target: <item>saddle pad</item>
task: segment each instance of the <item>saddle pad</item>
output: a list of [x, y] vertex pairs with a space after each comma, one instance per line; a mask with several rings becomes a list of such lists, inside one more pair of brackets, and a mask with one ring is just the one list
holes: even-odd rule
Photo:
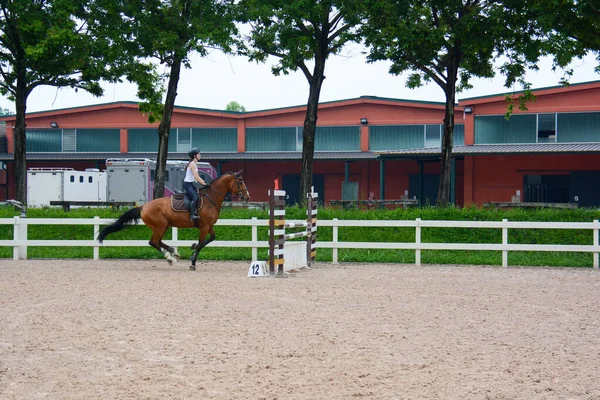
[[[185, 205], [185, 199], [184, 194], [173, 194], [171, 197], [171, 206], [173, 211], [180, 212], [189, 212], [189, 208]], [[203, 200], [200, 196], [198, 203], [197, 209], [198, 211], [202, 208], [203, 202]]]

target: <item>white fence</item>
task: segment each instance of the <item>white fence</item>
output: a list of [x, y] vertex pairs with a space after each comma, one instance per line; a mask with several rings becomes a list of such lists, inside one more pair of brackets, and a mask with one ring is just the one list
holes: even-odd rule
[[[332, 242], [325, 242], [317, 238], [317, 247], [332, 249], [333, 263], [338, 263], [338, 249], [392, 249], [415, 250], [415, 265], [421, 265], [421, 250], [467, 250], [502, 251], [502, 266], [508, 267], [508, 251], [578, 252], [593, 253], [593, 267], [598, 269], [600, 248], [599, 237], [600, 224], [597, 219], [592, 222], [511, 222], [505, 219], [501, 221], [459, 221], [411, 220], [319, 220], [320, 227], [333, 227]], [[99, 248], [105, 246], [148, 246], [148, 240], [106, 240], [101, 245], [95, 240], [100, 230], [101, 226], [112, 223], [115, 219], [102, 219], [98, 217], [87, 219], [59, 219], [25, 218], [15, 217], [13, 218], [0, 218], [0, 228], [5, 225], [14, 225], [14, 236], [12, 240], [0, 240], [0, 246], [13, 247], [13, 259], [27, 259], [27, 246], [62, 246], [93, 247], [93, 259], [99, 259]], [[509, 229], [556, 229], [589, 230], [593, 238], [592, 245], [524, 244], [509, 244]], [[422, 243], [421, 228], [463, 228], [478, 229], [483, 228], [502, 229], [502, 242], [497, 244], [467, 243]], [[415, 228], [415, 242], [339, 242], [338, 237], [339, 227], [392, 228]], [[87, 240], [31, 240], [26, 237], [29, 225], [94, 225], [94, 237]], [[251, 226], [251, 241], [213, 241], [208, 247], [238, 247], [252, 248], [252, 260], [257, 260], [257, 248], [269, 248], [269, 241], [258, 241], [257, 226], [268, 226], [269, 221], [253, 218], [248, 220], [232, 219], [220, 219], [216, 225], [231, 226]], [[172, 229], [172, 240], [165, 241], [175, 247], [192, 245], [195, 240], [179, 240], [177, 227]], [[300, 223], [300, 220], [290, 220], [289, 223]]]

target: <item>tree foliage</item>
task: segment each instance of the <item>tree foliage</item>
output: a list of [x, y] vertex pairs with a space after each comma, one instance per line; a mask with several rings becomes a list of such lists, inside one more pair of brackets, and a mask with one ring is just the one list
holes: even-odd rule
[[[531, 5], [532, 19], [535, 19], [547, 37], [545, 49], [546, 54], [553, 55], [555, 62], [554, 68], [567, 68], [573, 59], [583, 57], [589, 52], [594, 53], [599, 64], [596, 68], [596, 72], [600, 73], [600, 0], [532, 0]], [[572, 74], [572, 70], [567, 70], [564, 83], [568, 83], [568, 79]]]
[[231, 51], [236, 31], [234, 20], [232, 0], [139, 0], [132, 2], [127, 2], [126, 19], [131, 24], [137, 48], [134, 52], [141, 61], [151, 59], [169, 71], [163, 75], [140, 75], [138, 81], [138, 95], [143, 101], [140, 105], [140, 110], [148, 114], [149, 122], [161, 121], [158, 128], [159, 144], [157, 158], [157, 166], [154, 190], [154, 198], [163, 197], [170, 126], [182, 67], [190, 68], [190, 55], [194, 53], [206, 56], [211, 48], [217, 48], [226, 52]]
[[242, 105], [236, 101], [232, 101], [228, 103], [225, 109], [225, 111], [240, 112], [246, 112], [246, 110], [245, 106]]
[[300, 193], [307, 193], [312, 185], [315, 134], [318, 115], [318, 104], [323, 82], [326, 62], [329, 56], [338, 54], [346, 43], [358, 40], [356, 29], [360, 21], [358, 11], [359, 2], [348, 0], [287, 1], [282, 0], [240, 0], [241, 15], [239, 19], [250, 24], [250, 33], [246, 38], [250, 48], [246, 53], [250, 59], [259, 62], [266, 62], [269, 56], [278, 57], [278, 63], [272, 66], [272, 73], [277, 76], [299, 70], [304, 74], [309, 85], [309, 92], [306, 115], [304, 122], [301, 179]]
[[442, 142], [440, 183], [437, 201], [438, 205], [447, 205], [450, 199], [450, 185], [456, 92], [471, 87], [470, 79], [474, 77], [493, 77], [496, 72], [493, 64], [501, 55], [506, 59], [499, 71], [506, 76], [506, 85], [510, 86], [515, 82], [520, 81], [528, 68], [536, 68], [535, 63], [542, 53], [540, 30], [535, 24], [529, 23], [526, 3], [519, 0], [496, 1], [490, 0], [369, 0], [364, 3], [367, 22], [363, 27], [362, 33], [370, 50], [369, 61], [391, 60], [390, 73], [398, 75], [408, 71], [407, 87], [415, 88], [433, 80], [445, 93], [445, 112]]
[[124, 73], [127, 63], [117, 41], [111, 39], [110, 32], [124, 29], [115, 2], [110, 0], [22, 0], [16, 1], [0, 0], [0, 92], [15, 103], [16, 119], [14, 130], [14, 143], [16, 199], [26, 205], [26, 154], [25, 119], [27, 99], [32, 90], [43, 85], [81, 89], [98, 96], [102, 94], [101, 80], [116, 82]]

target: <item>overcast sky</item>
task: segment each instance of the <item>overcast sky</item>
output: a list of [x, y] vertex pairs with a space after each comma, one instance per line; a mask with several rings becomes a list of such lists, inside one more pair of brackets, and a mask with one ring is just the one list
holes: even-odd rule
[[[191, 69], [183, 69], [176, 101], [177, 106], [223, 110], [230, 101], [236, 101], [246, 107], [248, 111], [260, 110], [306, 104], [308, 96], [308, 84], [303, 74], [299, 72], [277, 77], [272, 75], [270, 66], [275, 63], [275, 59], [265, 64], [249, 63], [245, 57], [226, 56], [216, 51], [204, 58], [193, 56]], [[405, 87], [406, 76], [393, 76], [388, 73], [389, 64], [382, 62], [367, 64], [359, 46], [346, 51], [345, 56], [334, 56], [327, 61], [324, 81], [321, 94], [321, 102], [355, 98], [366, 95], [400, 99], [444, 102], [443, 91], [433, 83], [418, 89], [412, 90]], [[36, 88], [28, 98], [27, 111], [32, 112], [58, 109], [119, 101], [137, 101], [135, 85], [124, 84], [105, 84], [105, 96], [97, 98], [83, 91], [76, 92], [70, 89], [59, 89], [47, 86]], [[474, 88], [458, 94], [458, 99], [512, 91], [503, 86], [503, 77], [499, 76], [494, 79], [473, 79]], [[528, 78], [535, 88], [558, 85], [562, 74], [558, 72], [551, 72], [551, 60], [544, 60], [540, 65], [540, 71], [528, 73]], [[574, 73], [571, 83], [600, 80], [600, 75], [593, 72], [597, 63], [593, 55], [573, 63]], [[0, 98], [0, 107], [15, 111], [14, 105], [5, 98]], [[520, 90], [520, 86], [513, 89]]]

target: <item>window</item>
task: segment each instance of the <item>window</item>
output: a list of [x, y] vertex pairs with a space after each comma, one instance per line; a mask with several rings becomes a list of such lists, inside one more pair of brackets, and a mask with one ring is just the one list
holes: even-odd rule
[[415, 149], [424, 147], [424, 125], [398, 125], [382, 126], [369, 126], [369, 149], [372, 151], [398, 150], [405, 149]]
[[280, 127], [272, 128], [270, 127], [266, 128], [247, 128], [246, 133], [246, 150], [249, 152], [293, 152], [298, 151], [297, 138], [297, 127]]
[[507, 120], [504, 115], [484, 116], [475, 116], [475, 144], [508, 144], [531, 143], [537, 143], [537, 114], [528, 114], [526, 115], [513, 115]]
[[553, 114], [538, 114], [537, 129], [537, 143], [556, 143], [556, 114], [552, 113]]
[[191, 147], [198, 147], [204, 152], [237, 152], [237, 128], [191, 128]]
[[28, 129], [26, 132], [26, 152], [62, 152], [62, 129]]
[[442, 125], [425, 125], [425, 148], [434, 148], [441, 147], [441, 139]]

